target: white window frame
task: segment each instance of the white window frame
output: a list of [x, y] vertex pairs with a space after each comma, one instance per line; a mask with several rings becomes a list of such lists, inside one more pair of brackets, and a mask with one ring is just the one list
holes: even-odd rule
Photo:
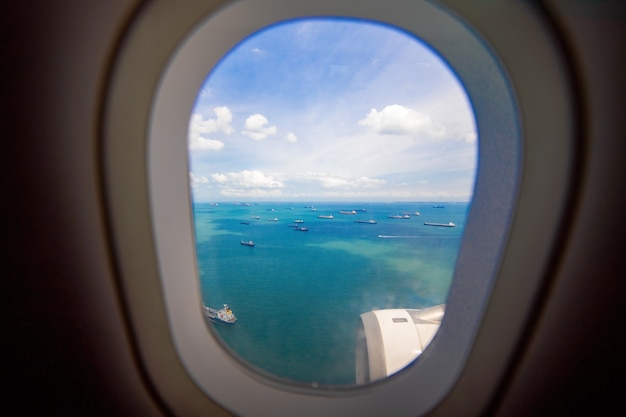
[[[332, 0], [299, 1], [285, 0], [239, 0], [221, 7], [217, 1], [156, 1], [144, 6], [122, 39], [108, 85], [108, 93], [103, 110], [103, 170], [106, 204], [122, 300], [139, 357], [149, 382], [175, 413], [203, 413], [219, 405], [241, 416], [421, 415], [463, 396], [458, 387], [472, 387], [473, 407], [480, 407], [493, 391], [514, 350], [538, 294], [570, 187], [569, 178], [575, 150], [568, 82], [558, 49], [544, 21], [525, 6], [507, 1], [481, 11], [455, 0], [445, 6], [426, 1]], [[436, 50], [449, 63], [465, 87], [476, 114], [479, 142], [479, 155], [475, 191], [442, 324], [436, 337], [418, 360], [392, 377], [362, 387], [329, 387], [287, 383], [252, 369], [229, 352], [208, 328], [203, 319], [195, 252], [187, 159], [187, 128], [195, 97], [210, 69], [236, 44], [254, 32], [277, 22], [304, 17], [339, 16], [360, 18], [387, 23], [412, 33]], [[505, 26], [497, 20], [513, 16]], [[513, 32], [523, 29], [523, 37]]]

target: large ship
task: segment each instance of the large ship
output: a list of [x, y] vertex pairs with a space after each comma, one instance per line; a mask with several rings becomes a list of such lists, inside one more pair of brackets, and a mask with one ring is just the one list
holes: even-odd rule
[[430, 226], [449, 227], [455, 227], [455, 223], [454, 222], [444, 223], [438, 223], [428, 222], [424, 222], [424, 225]]
[[334, 216], [332, 215], [318, 215], [317, 217], [321, 219], [334, 219]]
[[214, 321], [221, 322], [229, 324], [234, 324], [237, 320], [234, 314], [228, 305], [224, 304], [222, 309], [219, 310], [208, 307], [203, 304], [204, 315], [210, 319]]
[[255, 244], [252, 240], [248, 241], [242, 241], [244, 240], [240, 241], [240, 244], [245, 246], [249, 246], [251, 247], [255, 246]]

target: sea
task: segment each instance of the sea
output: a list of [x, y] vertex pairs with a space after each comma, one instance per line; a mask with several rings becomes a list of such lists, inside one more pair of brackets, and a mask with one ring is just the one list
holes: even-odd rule
[[[228, 304], [238, 319], [235, 324], [213, 323], [208, 324], [234, 355], [254, 368], [282, 379], [309, 384], [350, 385], [355, 383], [355, 356], [361, 314], [372, 310], [390, 308], [422, 308], [446, 302], [469, 207], [468, 203], [431, 202], [427, 203], [314, 203], [195, 203], [193, 207], [200, 285], [204, 304], [215, 309]], [[455, 222], [455, 227], [426, 226], [424, 222], [444, 223]], [[375, 224], [354, 222], [356, 220], [375, 220]], [[254, 246], [241, 245], [242, 241], [254, 241]], [[409, 216], [400, 219], [388, 216]], [[297, 230], [296, 225], [309, 230]]]

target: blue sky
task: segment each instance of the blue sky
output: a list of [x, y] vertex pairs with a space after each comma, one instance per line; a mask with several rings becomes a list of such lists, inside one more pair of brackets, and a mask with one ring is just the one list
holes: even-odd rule
[[200, 89], [190, 120], [189, 130], [190, 180], [194, 201], [470, 201], [474, 182], [477, 154], [476, 128], [471, 106], [461, 85], [444, 61], [417, 39], [387, 26], [346, 19], [309, 19], [293, 21], [270, 27], [246, 39], [221, 60], [209, 75]]

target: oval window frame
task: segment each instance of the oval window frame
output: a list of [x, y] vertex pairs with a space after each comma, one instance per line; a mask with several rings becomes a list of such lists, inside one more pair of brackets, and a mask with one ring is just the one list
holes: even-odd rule
[[[286, 0], [235, 1], [222, 8], [217, 2], [192, 2], [183, 10], [164, 0], [145, 7], [128, 31], [112, 72], [103, 119], [103, 170], [110, 229], [128, 321], [150, 381], [175, 409], [187, 409], [171, 380], [189, 385], [189, 395], [198, 395], [193, 385], [229, 410], [244, 415], [256, 413], [260, 403], [272, 404], [271, 415], [312, 414], [339, 415], [347, 410], [360, 410], [361, 415], [376, 415], [383, 409], [396, 415], [420, 415], [436, 407], [468, 372], [467, 368], [484, 353], [501, 329], [506, 341], [492, 352], [491, 363], [505, 362], [512, 354], [513, 346], [539, 289], [557, 231], [541, 227], [559, 221], [571, 186], [569, 178], [574, 152], [570, 96], [562, 62], [549, 32], [540, 18], [511, 3], [494, 8], [486, 19], [460, 3], [449, 2], [484, 33], [492, 34], [489, 19], [515, 11], [521, 14], [517, 24], [532, 29], [517, 57], [504, 46], [513, 44], [512, 38], [491, 36], [489, 46], [474, 28], [434, 3], [396, 0], [383, 5], [371, 0], [363, 0], [357, 7], [349, 0], [294, 2]], [[205, 327], [201, 313], [192, 231], [188, 179], [186, 140], [172, 141], [171, 137], [184, 137], [196, 91], [211, 67], [234, 45], [255, 31], [280, 21], [308, 16], [338, 16], [380, 21], [412, 33], [439, 52], [452, 67], [467, 90], [476, 114], [479, 140], [479, 159], [474, 197], [449, 297], [446, 316], [436, 337], [418, 361], [392, 377], [376, 383], [343, 389], [293, 385], [259, 374], [234, 359]], [[523, 61], [532, 57], [543, 76], [537, 83], [524, 70]], [[256, 401], [241, 401], [240, 394], [227, 387], [255, 393]], [[494, 369], [483, 376], [486, 388], [502, 372]], [[524, 237], [537, 243], [530, 254], [519, 245]], [[202, 408], [213, 402], [196, 397], [192, 406]], [[537, 209], [545, 213], [540, 223], [532, 221]], [[553, 175], [548, 182], [539, 176], [549, 168]], [[196, 51], [212, 51], [198, 63]], [[553, 94], [546, 99], [541, 91], [548, 87]], [[549, 122], [541, 112], [549, 107], [551, 111]]]

